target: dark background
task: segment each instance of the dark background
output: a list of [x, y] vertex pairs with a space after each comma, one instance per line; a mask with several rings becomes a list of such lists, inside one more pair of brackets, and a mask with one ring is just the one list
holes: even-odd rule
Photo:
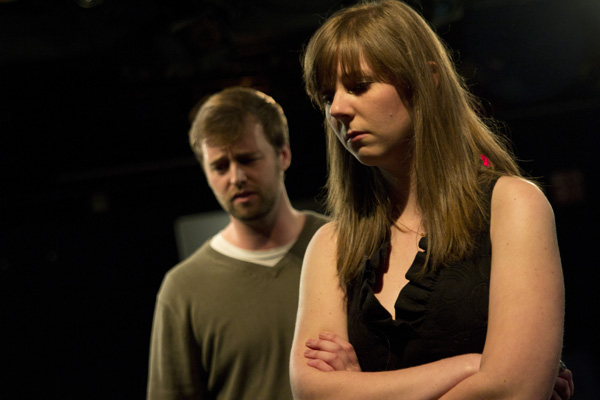
[[[0, 396], [9, 399], [142, 399], [145, 395], [149, 338], [155, 296], [164, 273], [178, 261], [173, 224], [178, 217], [219, 208], [186, 142], [190, 111], [202, 96], [235, 84], [250, 85], [270, 93], [285, 109], [290, 123], [293, 164], [287, 175], [289, 195], [295, 204], [314, 201], [325, 179], [324, 148], [321, 118], [303, 93], [299, 58], [302, 46], [327, 14], [353, 1], [321, 0], [62, 0], [0, 0]], [[525, 171], [540, 179], [555, 210], [567, 290], [567, 309], [564, 360], [575, 373], [578, 400], [598, 398], [597, 283], [599, 274], [594, 249], [598, 242], [597, 176], [600, 117], [600, 3], [596, 0], [413, 0], [452, 48], [459, 68], [476, 94], [483, 98], [486, 112], [502, 122]]]

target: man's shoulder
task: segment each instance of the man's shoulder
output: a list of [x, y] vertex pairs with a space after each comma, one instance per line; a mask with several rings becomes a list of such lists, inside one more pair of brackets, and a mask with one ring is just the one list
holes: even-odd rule
[[175, 287], [179, 290], [183, 290], [188, 286], [192, 285], [195, 287], [203, 282], [209, 282], [212, 271], [218, 270], [218, 264], [223, 261], [219, 259], [225, 257], [211, 248], [209, 240], [201, 245], [201, 246], [186, 258], [182, 260], [166, 272], [163, 282], [163, 286]]
[[323, 225], [330, 221], [329, 217], [311, 210], [302, 210], [302, 213], [306, 216], [305, 229], [309, 231], [313, 234]]
[[311, 210], [302, 210], [302, 211], [306, 217], [304, 226], [294, 246], [290, 249], [290, 253], [294, 254], [298, 257], [300, 265], [307, 246], [313, 236], [319, 228], [329, 221], [328, 217]]

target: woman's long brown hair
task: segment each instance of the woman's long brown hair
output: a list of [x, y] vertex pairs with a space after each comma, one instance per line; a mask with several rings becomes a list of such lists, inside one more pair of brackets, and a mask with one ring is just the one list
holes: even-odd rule
[[[489, 219], [484, 184], [501, 175], [521, 176], [520, 170], [502, 137], [494, 133], [478, 114], [479, 105], [457, 73], [445, 46], [421, 16], [407, 5], [394, 0], [368, 2], [339, 11], [326, 21], [311, 38], [303, 54], [304, 77], [307, 94], [324, 111], [326, 104], [323, 96], [335, 82], [339, 64], [345, 78], [362, 76], [361, 62], [367, 62], [377, 80], [394, 85], [407, 105], [413, 126], [412, 147], [412, 165], [416, 179], [417, 200], [428, 237], [428, 259], [425, 268], [438, 268], [468, 256], [473, 249], [475, 233], [485, 227]], [[398, 211], [392, 201], [389, 188], [379, 170], [360, 163], [343, 147], [326, 122], [328, 164], [327, 197], [328, 210], [336, 224], [337, 237], [337, 269], [342, 289], [357, 274], [362, 263], [390, 239], [390, 230]], [[480, 157], [483, 153], [491, 162], [492, 168], [484, 168]]]

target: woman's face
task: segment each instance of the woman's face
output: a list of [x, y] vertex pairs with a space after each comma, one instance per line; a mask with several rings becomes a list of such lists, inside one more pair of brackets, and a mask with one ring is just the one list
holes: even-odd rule
[[326, 118], [344, 147], [362, 163], [371, 166], [379, 166], [383, 168], [394, 168], [398, 166], [399, 156], [407, 151], [406, 144], [411, 132], [411, 117], [402, 99], [393, 85], [377, 81], [368, 77], [373, 76], [369, 67], [363, 67], [363, 77], [354, 79], [346, 79], [342, 75], [339, 65], [335, 87], [329, 92], [324, 94], [326, 105]]

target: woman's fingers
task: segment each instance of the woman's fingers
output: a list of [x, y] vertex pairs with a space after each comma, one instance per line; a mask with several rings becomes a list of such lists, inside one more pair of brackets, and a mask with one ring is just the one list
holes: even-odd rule
[[555, 381], [554, 392], [560, 400], [568, 400], [574, 393], [574, 385], [572, 371], [565, 369], [560, 371]]
[[328, 372], [335, 371], [335, 369], [330, 365], [324, 361], [319, 359], [310, 359], [307, 361], [307, 365], [308, 365], [319, 370], [324, 372]]
[[[309, 349], [305, 350], [304, 354], [306, 358], [314, 360], [319, 360], [327, 364], [333, 368], [333, 370], [338, 371], [345, 370], [345, 361], [340, 358], [341, 353], [339, 352], [340, 347], [336, 345], [333, 345], [329, 342], [320, 340], [311, 341], [310, 347], [307, 341]], [[317, 368], [322, 370], [324, 368]]]
[[346, 340], [342, 338], [338, 335], [334, 333], [328, 332], [322, 332], [319, 334], [319, 338], [335, 343], [343, 350], [344, 354], [344, 358], [347, 364], [349, 363], [354, 367], [360, 369], [357, 356], [353, 346]]
[[[307, 349], [304, 354], [306, 358], [313, 360], [319, 360], [325, 363], [337, 371], [346, 370], [361, 371], [356, 354], [352, 345], [347, 341], [334, 333], [326, 332], [321, 332], [318, 339], [309, 339], [306, 343]], [[325, 370], [321, 363], [314, 362], [314, 367], [321, 370]]]

